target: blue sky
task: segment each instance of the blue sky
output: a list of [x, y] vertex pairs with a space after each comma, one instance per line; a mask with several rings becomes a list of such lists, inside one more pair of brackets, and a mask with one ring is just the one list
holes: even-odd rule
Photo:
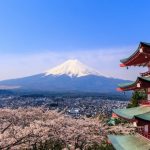
[[135, 79], [139, 71], [134, 68], [128, 71], [124, 69], [119, 69], [119, 60], [131, 54], [137, 47], [140, 41], [150, 42], [150, 13], [149, 8], [150, 4], [150, 0], [73, 0], [27, 0], [23, 1], [17, 0], [0, 0], [0, 71], [0, 80], [19, 77], [35, 74], [42, 72], [70, 58], [76, 58], [102, 72], [102, 74], [119, 78]]

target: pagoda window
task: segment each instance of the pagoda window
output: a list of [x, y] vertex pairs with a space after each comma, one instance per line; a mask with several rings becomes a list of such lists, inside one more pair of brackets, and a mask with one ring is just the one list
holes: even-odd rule
[[141, 47], [139, 51], [141, 53], [143, 53], [143, 48]]
[[140, 86], [140, 83], [137, 83], [137, 87], [140, 88], [141, 84]]

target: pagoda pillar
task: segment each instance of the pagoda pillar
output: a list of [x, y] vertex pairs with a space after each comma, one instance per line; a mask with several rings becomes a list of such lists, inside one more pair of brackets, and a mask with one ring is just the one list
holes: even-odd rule
[[148, 70], [150, 73], [150, 61], [147, 65]]
[[148, 88], [147, 91], [147, 100], [150, 101], [150, 88]]

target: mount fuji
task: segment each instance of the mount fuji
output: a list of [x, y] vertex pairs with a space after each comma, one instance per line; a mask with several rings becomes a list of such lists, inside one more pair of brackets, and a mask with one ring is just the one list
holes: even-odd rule
[[62, 64], [51, 69], [44, 73], [39, 74], [27, 77], [20, 78], [16, 79], [12, 79], [8, 80], [0, 81], [0, 87], [17, 87], [22, 90], [32, 90], [41, 91], [60, 92], [70, 92], [74, 91], [79, 92], [97, 92], [102, 93], [113, 92], [117, 91], [115, 90], [118, 84], [127, 82], [128, 81], [103, 76], [101, 73], [85, 65], [79, 61], [75, 59], [73, 60], [68, 60]]
[[56, 75], [54, 76], [66, 75], [70, 77], [80, 77], [90, 75], [95, 75], [99, 76], [100, 74], [99, 72], [85, 65], [76, 59], [72, 60], [69, 60], [58, 66], [46, 72], [46, 75]]

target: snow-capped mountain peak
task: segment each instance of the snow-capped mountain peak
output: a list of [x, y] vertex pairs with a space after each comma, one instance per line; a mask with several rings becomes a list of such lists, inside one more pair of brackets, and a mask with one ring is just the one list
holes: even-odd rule
[[97, 71], [96, 71], [93, 69], [85, 65], [76, 59], [70, 59], [72, 60], [67, 60], [67, 61], [49, 70], [45, 73], [46, 76], [50, 75], [54, 75], [58, 76], [63, 75], [67, 75], [71, 77], [78, 77], [90, 75], [95, 75], [100, 76], [100, 73]]

